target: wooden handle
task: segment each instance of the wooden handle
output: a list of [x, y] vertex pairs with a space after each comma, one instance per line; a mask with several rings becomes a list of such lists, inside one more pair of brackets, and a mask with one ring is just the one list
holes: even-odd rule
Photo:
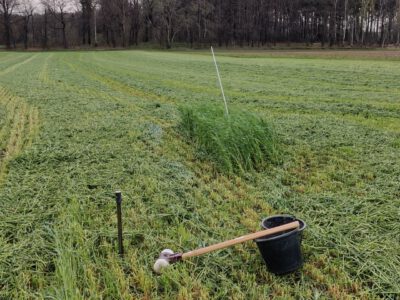
[[290, 223], [261, 231], [246, 235], [226, 241], [216, 244], [202, 248], [187, 252], [182, 255], [182, 259], [185, 259], [198, 256], [214, 251], [222, 249], [238, 244], [251, 240], [259, 238], [284, 231], [298, 228], [300, 225], [298, 221]]

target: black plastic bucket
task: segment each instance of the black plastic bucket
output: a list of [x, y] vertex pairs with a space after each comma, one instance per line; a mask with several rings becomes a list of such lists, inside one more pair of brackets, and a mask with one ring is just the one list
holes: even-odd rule
[[303, 262], [301, 248], [302, 232], [306, 226], [305, 222], [290, 215], [276, 215], [264, 219], [261, 224], [264, 229], [268, 229], [289, 223], [295, 221], [299, 221], [300, 225], [299, 229], [290, 230], [275, 234], [260, 238], [255, 240], [269, 271], [275, 274], [283, 274], [295, 271], [301, 267]]

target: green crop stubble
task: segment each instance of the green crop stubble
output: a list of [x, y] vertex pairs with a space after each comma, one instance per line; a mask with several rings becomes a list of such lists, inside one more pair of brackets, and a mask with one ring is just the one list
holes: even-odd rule
[[[241, 299], [296, 296], [309, 299], [316, 295], [341, 299], [352, 296], [369, 298], [399, 291], [399, 229], [398, 214], [399, 142], [398, 62], [278, 58], [220, 58], [220, 65], [229, 101], [272, 122], [285, 150], [283, 164], [245, 178], [229, 178], [214, 173], [211, 164], [197, 161], [193, 147], [187, 145], [176, 129], [179, 121], [177, 105], [220, 100], [211, 58], [200, 54], [122, 51], [117, 52], [41, 53], [16, 53], [0, 61], [0, 69], [10, 68], [0, 78], [2, 87], [31, 107], [37, 107], [40, 113], [40, 131], [32, 143], [10, 161], [6, 179], [0, 191], [0, 298], [52, 297], [69, 299], [86, 298], [187, 298], [234, 297]], [[301, 274], [280, 278], [266, 272], [255, 246], [251, 243], [177, 265], [158, 278], [149, 269], [161, 249], [187, 250], [258, 229], [260, 218], [275, 212], [290, 212], [306, 220], [309, 225], [304, 241], [306, 264]], [[125, 240], [128, 253], [122, 262], [116, 254], [114, 201], [112, 191], [120, 187], [124, 193]]]

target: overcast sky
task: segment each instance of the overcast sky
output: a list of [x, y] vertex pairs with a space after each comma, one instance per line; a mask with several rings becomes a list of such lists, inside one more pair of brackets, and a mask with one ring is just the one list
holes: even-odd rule
[[[43, 11], [43, 5], [41, 3], [42, 0], [31, 0], [35, 8], [36, 13], [37, 12], [39, 12]], [[74, 2], [73, 0], [68, 0], [67, 2], [71, 3], [68, 8], [67, 11], [74, 11], [75, 9], [74, 4], [73, 6]]]
[[31, 0], [33, 3], [35, 7], [35, 10], [42, 9], [42, 5], [40, 4], [41, 2], [41, 0]]

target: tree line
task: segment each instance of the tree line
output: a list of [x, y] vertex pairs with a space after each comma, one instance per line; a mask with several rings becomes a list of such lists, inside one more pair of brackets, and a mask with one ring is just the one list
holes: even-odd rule
[[400, 0], [207, 0], [16, 0], [0, 0], [0, 44], [9, 49], [22, 46], [25, 48], [38, 47], [46, 49], [56, 47], [128, 47], [146, 43], [153, 43], [169, 49], [177, 44], [189, 47], [201, 47], [213, 44], [220, 46], [255, 47], [271, 46], [280, 43], [302, 43], [306, 45], [319, 44], [323, 47], [375, 46], [400, 45]]

